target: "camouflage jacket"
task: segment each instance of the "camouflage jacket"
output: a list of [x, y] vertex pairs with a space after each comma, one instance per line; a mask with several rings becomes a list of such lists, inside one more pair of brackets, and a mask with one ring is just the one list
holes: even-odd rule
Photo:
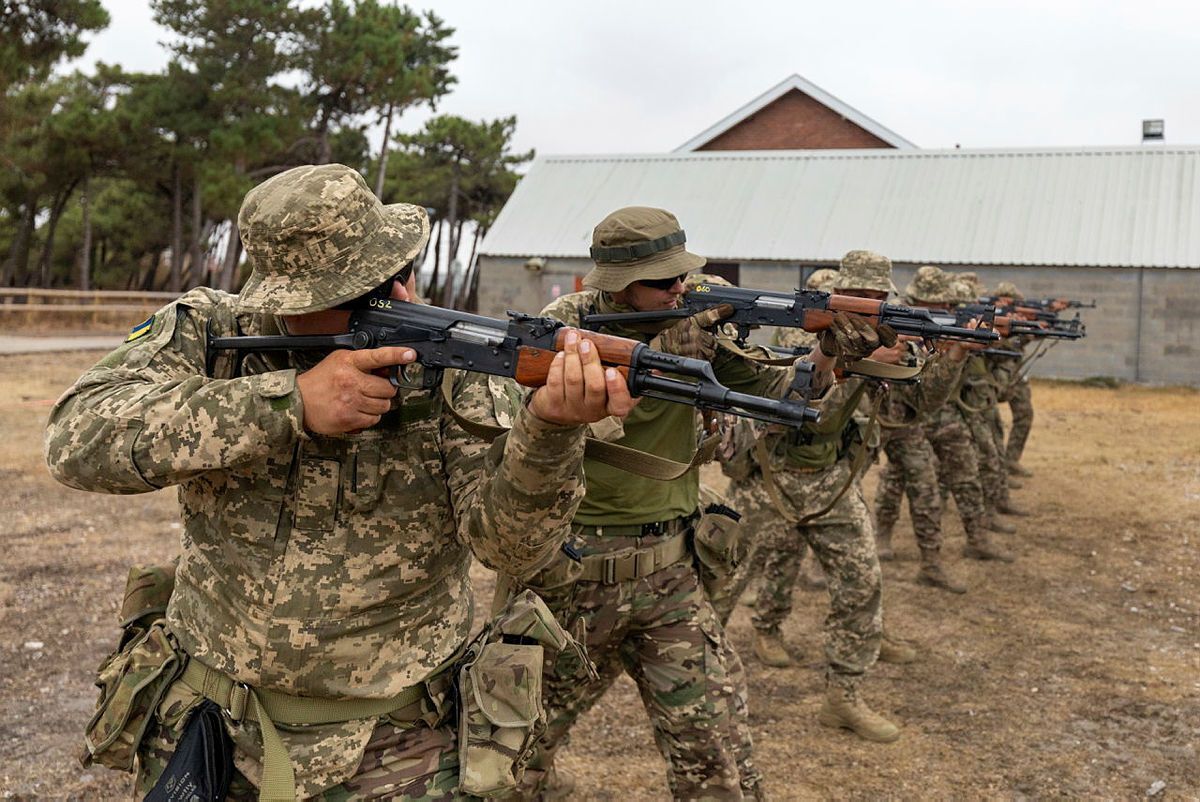
[[[527, 576], [549, 561], [568, 532], [582, 493], [583, 428], [544, 424], [520, 405], [503, 446], [491, 447], [462, 431], [435, 395], [406, 396], [377, 426], [354, 434], [328, 437], [305, 433], [296, 364], [283, 355], [251, 355], [239, 374], [222, 361], [206, 376], [204, 335], [275, 333], [273, 317], [236, 313], [236, 296], [198, 288], [161, 310], [123, 345], [85, 373], [58, 401], [50, 415], [46, 439], [46, 459], [55, 478], [74, 488], [112, 493], [139, 493], [177, 484], [184, 526], [176, 588], [168, 609], [168, 624], [188, 654], [248, 685], [297, 695], [339, 698], [388, 698], [430, 676], [464, 644], [473, 612], [467, 571], [472, 553], [488, 566], [516, 576]], [[486, 423], [498, 422], [487, 376], [458, 374], [452, 390], [459, 412]], [[312, 737], [284, 734], [306, 793], [330, 781], [305, 775]], [[337, 732], [364, 746], [374, 721]]]
[[958, 390], [963, 376], [964, 362], [954, 362], [940, 355], [932, 358], [920, 375], [920, 381], [914, 384], [892, 385], [881, 406], [880, 415], [885, 437], [895, 437], [931, 421], [942, 410], [953, 407], [957, 415], [957, 408], [948, 403]]

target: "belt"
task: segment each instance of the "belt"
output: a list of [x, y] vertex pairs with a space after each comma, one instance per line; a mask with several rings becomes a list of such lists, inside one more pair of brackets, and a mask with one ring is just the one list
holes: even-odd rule
[[697, 517], [693, 514], [662, 521], [639, 524], [615, 525], [580, 525], [576, 527], [577, 531], [584, 535], [619, 537], [638, 537], [682, 533], [688, 530], [692, 525]]
[[294, 726], [341, 722], [376, 717], [404, 708], [411, 708], [427, 694], [424, 683], [412, 686], [387, 699], [338, 699], [296, 696], [266, 689], [255, 689], [205, 665], [195, 658], [190, 658], [181, 678], [185, 684], [223, 708], [234, 721], [250, 720], [259, 723], [263, 741], [262, 779], [259, 790], [259, 800], [296, 800], [295, 775], [289, 756], [274, 723]]
[[[582, 570], [578, 580], [609, 584], [640, 579], [679, 562], [686, 556], [690, 556], [685, 529], [667, 539], [655, 544], [639, 548], [628, 548], [609, 553], [590, 555], [582, 558]], [[611, 528], [605, 527], [605, 531], [611, 533]]]

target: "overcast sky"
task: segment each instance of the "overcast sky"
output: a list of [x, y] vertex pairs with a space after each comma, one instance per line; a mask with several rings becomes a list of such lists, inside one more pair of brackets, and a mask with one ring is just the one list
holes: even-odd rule
[[[794, 72], [923, 148], [1100, 145], [1138, 144], [1142, 118], [1164, 118], [1167, 144], [1200, 144], [1200, 4], [1192, 0], [920, 0], [916, 2], [799, 2], [676, 0], [502, 0], [417, 0], [412, 8], [432, 8], [454, 28], [460, 55], [453, 69], [459, 83], [437, 110], [476, 119], [518, 115], [517, 148], [549, 153], [663, 152], [675, 148]], [[113, 19], [109, 29], [95, 37], [80, 67], [99, 59], [139, 70], [159, 70], [166, 62], [162, 34], [142, 0], [103, 0]], [[403, 129], [417, 129], [429, 112], [413, 111], [400, 121]]]

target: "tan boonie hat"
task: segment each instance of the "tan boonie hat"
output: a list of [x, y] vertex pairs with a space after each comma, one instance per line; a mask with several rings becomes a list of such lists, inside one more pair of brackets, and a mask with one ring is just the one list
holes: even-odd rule
[[424, 207], [407, 204], [383, 205], [368, 188], [359, 172], [340, 164], [300, 166], [278, 174], [252, 189], [243, 201], [238, 218], [240, 235], [253, 269], [239, 296], [238, 307], [243, 310], [289, 315], [328, 309], [374, 289], [416, 257], [429, 239], [430, 223]]
[[837, 277], [833, 285], [834, 289], [872, 290], [899, 294], [892, 280], [892, 263], [887, 257], [868, 250], [851, 250], [842, 257]]
[[972, 303], [978, 299], [971, 284], [958, 278], [953, 278], [948, 285], [948, 293], [952, 299], [949, 303]]
[[828, 268], [821, 268], [814, 271], [808, 278], [805, 283], [805, 289], [826, 292], [830, 291], [838, 275], [838, 271]]
[[963, 282], [969, 286], [973, 295], [973, 301], [984, 294], [984, 289], [981, 281], [976, 273], [972, 271], [967, 271], [954, 274], [954, 279]]
[[914, 302], [935, 303], [954, 303], [958, 301], [951, 291], [949, 276], [939, 268], [927, 265], [919, 268], [913, 279], [906, 288], [905, 293], [909, 300]]
[[995, 295], [1009, 297], [1018, 300], [1024, 300], [1024, 296], [1012, 282], [1006, 281], [1002, 281], [997, 284], [995, 291]]
[[621, 291], [634, 281], [672, 278], [706, 265], [706, 258], [688, 252], [684, 247], [686, 237], [675, 216], [665, 210], [648, 207], [624, 207], [610, 214], [594, 228], [590, 255], [597, 266], [582, 279], [585, 286], [611, 292]]

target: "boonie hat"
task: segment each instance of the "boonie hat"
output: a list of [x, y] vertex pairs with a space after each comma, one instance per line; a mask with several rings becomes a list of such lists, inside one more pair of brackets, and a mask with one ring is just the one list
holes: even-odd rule
[[621, 291], [635, 281], [665, 279], [681, 275], [706, 265], [706, 258], [688, 252], [685, 248], [686, 237], [676, 217], [668, 211], [650, 207], [625, 207], [612, 212], [594, 228], [590, 253], [596, 267], [582, 279], [585, 286], [611, 292]]
[[805, 289], [825, 292], [829, 292], [832, 288], [834, 282], [838, 275], [838, 271], [830, 268], [821, 268], [814, 271], [808, 278], [805, 283]]
[[949, 276], [938, 267], [927, 265], [919, 268], [913, 279], [906, 288], [905, 293], [910, 300], [919, 303], [953, 303], [958, 302], [951, 289]]
[[289, 315], [329, 309], [378, 287], [416, 257], [428, 241], [431, 226], [424, 207], [408, 204], [383, 205], [356, 170], [337, 164], [303, 166], [287, 170], [252, 188], [243, 201], [238, 218], [241, 239], [252, 265], [252, 273], [239, 295], [238, 306], [241, 310]]
[[899, 294], [892, 280], [892, 263], [887, 257], [868, 250], [851, 250], [843, 256], [838, 273], [833, 285], [834, 289], [863, 289]]
[[1002, 281], [996, 285], [995, 295], [1009, 297], [1018, 300], [1024, 300], [1024, 296], [1012, 282], [1006, 281]]

